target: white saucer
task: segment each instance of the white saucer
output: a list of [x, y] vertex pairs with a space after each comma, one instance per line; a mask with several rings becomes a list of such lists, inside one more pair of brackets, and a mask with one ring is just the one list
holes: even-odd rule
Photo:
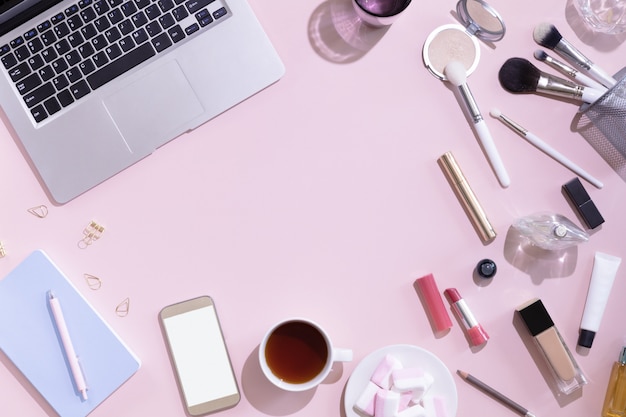
[[347, 383], [344, 398], [344, 405], [346, 417], [361, 417], [352, 407], [365, 388], [374, 370], [384, 357], [389, 354], [400, 360], [405, 367], [419, 367], [434, 377], [433, 385], [428, 392], [444, 398], [446, 406], [448, 417], [455, 417], [457, 412], [458, 400], [456, 385], [452, 375], [443, 362], [429, 351], [413, 345], [390, 345], [373, 352], [363, 359], [353, 371]]

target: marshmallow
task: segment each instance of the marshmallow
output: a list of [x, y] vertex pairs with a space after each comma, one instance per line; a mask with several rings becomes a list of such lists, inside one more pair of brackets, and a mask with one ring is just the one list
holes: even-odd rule
[[418, 389], [425, 391], [431, 386], [434, 381], [433, 377], [429, 374], [425, 372], [420, 368], [414, 368], [404, 368], [393, 370], [391, 378], [393, 387], [400, 391], [406, 391]]
[[427, 417], [427, 414], [425, 408], [418, 404], [416, 404], [409, 407], [408, 407], [401, 411], [396, 414], [396, 417]]
[[423, 399], [423, 403], [424, 407], [427, 412], [427, 417], [447, 417], [448, 415], [444, 398], [440, 396], [432, 396], [428, 395]]
[[354, 408], [363, 413], [369, 416], [374, 416], [374, 412], [375, 398], [377, 391], [381, 389], [377, 385], [370, 381], [368, 381], [368, 384], [363, 391], [355, 403]]
[[387, 354], [381, 361], [376, 368], [371, 376], [370, 380], [379, 386], [379, 387], [387, 390], [391, 388], [391, 375], [393, 371], [402, 368], [402, 363], [398, 359], [391, 355]]
[[399, 407], [400, 398], [400, 394], [396, 392], [388, 390], [380, 389], [376, 392], [375, 401], [375, 406], [374, 417], [396, 417]]

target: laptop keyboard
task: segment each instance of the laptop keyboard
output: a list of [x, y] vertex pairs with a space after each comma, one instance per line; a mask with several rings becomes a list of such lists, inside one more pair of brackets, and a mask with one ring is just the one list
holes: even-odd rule
[[184, 39], [223, 21], [230, 13], [220, 0], [81, 0], [51, 18], [46, 20], [9, 43], [0, 46], [0, 60], [35, 121], [41, 122], [119, 76]]

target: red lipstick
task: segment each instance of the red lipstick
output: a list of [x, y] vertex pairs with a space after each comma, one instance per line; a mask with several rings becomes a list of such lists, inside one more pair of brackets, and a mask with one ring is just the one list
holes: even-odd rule
[[457, 289], [453, 288], [449, 288], [444, 291], [444, 293], [451, 305], [453, 310], [457, 316], [463, 322], [468, 339], [471, 346], [478, 346], [486, 343], [489, 338], [489, 336], [474, 316], [464, 300], [459, 293]]

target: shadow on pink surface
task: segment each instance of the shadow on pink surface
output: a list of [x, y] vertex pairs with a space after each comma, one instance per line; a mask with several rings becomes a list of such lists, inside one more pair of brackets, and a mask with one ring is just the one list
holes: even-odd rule
[[[259, 347], [257, 346], [248, 357], [243, 367], [241, 378], [242, 390], [246, 398], [253, 407], [267, 415], [278, 416], [283, 416], [292, 414], [302, 409], [311, 401], [315, 394], [316, 388], [310, 390], [299, 392], [291, 392], [283, 390], [275, 386], [263, 375], [258, 358], [259, 356]], [[343, 373], [343, 367], [342, 363], [338, 362], [333, 364], [333, 368], [331, 372], [321, 384], [332, 384], [338, 382]]]
[[317, 7], [310, 18], [308, 30], [309, 40], [316, 53], [326, 60], [336, 63], [348, 63], [356, 61], [364, 56], [368, 51], [372, 49], [385, 34], [390, 27], [373, 27], [366, 24], [358, 17], [350, 0], [327, 0]]

